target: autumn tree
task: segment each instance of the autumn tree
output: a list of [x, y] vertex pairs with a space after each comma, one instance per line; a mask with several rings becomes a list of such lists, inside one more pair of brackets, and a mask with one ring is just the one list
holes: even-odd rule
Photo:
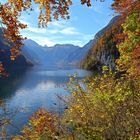
[[[120, 57], [117, 61], [117, 65], [120, 72], [121, 71], [126, 72], [128, 78], [134, 81], [136, 81], [138, 82], [140, 88], [140, 72], [139, 70], [140, 68], [140, 1], [138, 0], [123, 0], [125, 1], [118, 0], [114, 0], [114, 2], [112, 6], [115, 11], [120, 14], [122, 15], [120, 16], [124, 19], [124, 23], [122, 24], [123, 32], [122, 34], [118, 34], [118, 37], [115, 38], [118, 40], [118, 44], [117, 47], [120, 53]], [[139, 87], [139, 91], [140, 89]]]
[[[20, 135], [13, 138], [14, 140], [33, 139], [37, 136], [37, 139], [41, 139], [43, 135], [45, 138], [52, 137], [50, 139], [89, 140], [125, 140], [139, 140], [140, 138], [140, 80], [139, 78], [140, 54], [140, 0], [114, 0], [114, 4], [112, 6], [122, 17], [123, 21], [122, 28], [123, 28], [123, 32], [120, 37], [117, 46], [120, 53], [120, 57], [117, 61], [118, 70], [122, 71], [126, 74], [118, 76], [107, 68], [108, 67], [103, 67], [102, 75], [97, 75], [84, 80], [80, 81], [74, 76], [70, 77], [70, 81], [68, 84], [68, 90], [71, 95], [64, 101], [67, 103], [68, 107], [62, 117], [61, 125], [56, 119], [56, 116], [52, 116], [52, 119], [48, 122], [51, 114], [46, 111], [41, 109], [32, 116], [28, 124], [22, 132], [23, 134], [21, 137]], [[63, 132], [53, 129], [55, 124], [55, 129], [59, 126], [63, 126], [64, 130], [68, 130]], [[53, 121], [53, 125], [49, 126], [53, 119], [57, 122]], [[39, 132], [43, 130], [43, 134]], [[102, 43], [105, 42], [101, 40]], [[47, 116], [46, 118], [43, 116]], [[98, 46], [95, 47], [98, 48]]]

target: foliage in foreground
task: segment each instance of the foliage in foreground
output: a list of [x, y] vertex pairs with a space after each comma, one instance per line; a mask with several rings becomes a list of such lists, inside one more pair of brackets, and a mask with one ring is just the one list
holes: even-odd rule
[[116, 80], [116, 76], [109, 71], [106, 74], [106, 72], [101, 76], [91, 77], [81, 82], [76, 79], [78, 78], [73, 77], [69, 78], [72, 80], [68, 83], [68, 89], [71, 94], [65, 101], [68, 105], [68, 109], [66, 109], [64, 114], [59, 118], [55, 115], [53, 115], [44, 109], [40, 109], [30, 118], [29, 125], [25, 126], [22, 131], [23, 135], [14, 137], [13, 140], [23, 140], [27, 139], [34, 140], [54, 140], [52, 139], [64, 140], [68, 139], [69, 140], [87, 140], [85, 139], [91, 140], [95, 139], [96, 140], [108, 139], [115, 140], [136, 139], [140, 138], [140, 92], [138, 92], [138, 86], [136, 81], [131, 79], [126, 78], [125, 76]]
[[75, 140], [105, 140], [103, 139], [112, 140], [140, 140], [140, 76], [139, 72], [140, 60], [140, 52], [139, 54], [140, 46], [140, 37], [139, 39], [140, 27], [139, 25], [140, 21], [140, 9], [132, 9], [135, 10], [129, 13], [123, 26], [125, 38], [118, 46], [120, 54], [120, 57], [117, 62], [118, 68], [121, 71], [126, 73], [124, 75], [120, 74], [113, 73], [104, 66], [103, 74], [94, 77], [90, 77], [82, 81], [78, 81], [76, 77], [71, 77], [68, 85], [68, 89], [71, 94], [71, 96], [64, 100], [68, 105], [68, 109], [66, 109], [64, 114], [59, 118], [43, 109], [39, 109], [30, 119], [29, 124], [25, 126], [22, 132], [23, 135], [18, 135], [12, 138], [15, 140]]

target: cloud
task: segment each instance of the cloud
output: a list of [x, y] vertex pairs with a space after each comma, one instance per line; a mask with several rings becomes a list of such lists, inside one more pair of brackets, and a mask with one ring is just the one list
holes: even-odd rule
[[58, 43], [54, 41], [56, 40], [52, 40], [51, 38], [39, 36], [34, 36], [31, 34], [27, 34], [29, 33], [22, 35], [27, 37], [27, 39], [31, 39], [35, 41], [40, 45], [45, 46], [43, 45], [52, 46]]
[[77, 45], [82, 47], [85, 43], [84, 37], [82, 40], [77, 38], [69, 40], [68, 38], [68, 40], [64, 40], [64, 37], [60, 36], [47, 36], [49, 37], [45, 36], [35, 36], [34, 34], [26, 33], [21, 34], [25, 37], [26, 35], [27, 39], [31, 39], [35, 41], [40, 45], [44, 46], [45, 45], [50, 46], [54, 46], [56, 44], [72, 44]]
[[51, 40], [46, 37], [47, 38], [34, 38], [35, 41], [39, 44], [43, 46], [45, 45], [49, 46], [53, 46], [58, 43]]
[[56, 29], [55, 29], [48, 30], [48, 33], [51, 34], [58, 34], [59, 32], [60, 31]]
[[58, 29], [60, 28], [56, 29], [42, 28], [40, 28], [28, 26], [29, 27], [25, 30], [35, 33], [40, 34], [48, 34], [46, 33], [51, 34], [56, 34], [71, 35], [77, 35], [81, 33], [79, 32], [73, 27], [66, 27], [62, 29]]
[[50, 46], [54, 46], [56, 44], [72, 44], [77, 45], [82, 47], [85, 43], [86, 42], [87, 42], [91, 39], [93, 39], [93, 35], [88, 34], [84, 33], [78, 31], [77, 28], [74, 27], [68, 24], [70, 23], [66, 21], [53, 21], [49, 23], [47, 28], [41, 28], [35, 27], [35, 25], [31, 23], [25, 22], [27, 21], [26, 19], [22, 19], [22, 23], [23, 22], [28, 24], [28, 28], [27, 28], [23, 31], [21, 31], [21, 32], [23, 36], [29, 38], [27, 39], [31, 39], [35, 41], [39, 44], [43, 46], [45, 45]]
[[53, 21], [48, 23], [48, 27], [59, 28], [63, 28], [67, 26], [67, 22], [65, 21]]
[[65, 37], [65, 35], [58, 34], [54, 35], [48, 34], [44, 36], [45, 35], [40, 34], [40, 35], [33, 33], [26, 32], [25, 34], [25, 32], [21, 34], [24, 35], [22, 36], [29, 38], [27, 39], [31, 39], [35, 41], [39, 44], [43, 46], [45, 45], [50, 46], [54, 46], [56, 44], [72, 44], [77, 45], [81, 47], [85, 45], [89, 40], [93, 39], [94, 35], [86, 34], [84, 34], [82, 33], [77, 36], [74, 36], [70, 39]]
[[[58, 20], [60, 21], [53, 20], [53, 21], [48, 23], [48, 27], [46, 28], [39, 28], [31, 22], [26, 22], [29, 20], [27, 20], [28, 18], [24, 16], [22, 17], [21, 17], [20, 21], [23, 23], [27, 24], [29, 26], [24, 30], [27, 31], [37, 34], [48, 34], [52, 35], [50, 34], [54, 35], [55, 33], [55, 35], [59, 34], [66, 35], [78, 35], [81, 33], [77, 31], [77, 29], [72, 26], [68, 25], [71, 23], [69, 22], [68, 22], [65, 20]], [[35, 8], [35, 11], [37, 11], [37, 8]]]
[[58, 43], [54, 41], [56, 40], [53, 40], [47, 37], [41, 37], [43, 36], [38, 37], [38, 36], [27, 35], [27, 39], [31, 39], [35, 41], [40, 45], [44, 46], [45, 45], [50, 46], [54, 46], [54, 45]]
[[33, 38], [33, 40], [34, 40], [39, 44], [43, 46], [46, 45], [50, 47], [50, 46], [54, 46], [56, 44], [72, 44], [82, 47], [83, 46], [83, 42], [79, 40], [64, 40], [66, 41], [62, 40], [58, 40], [56, 41], [46, 38], [47, 37], [43, 38], [42, 37], [40, 38]]
[[56, 44], [72, 44], [77, 45], [82, 47], [83, 46], [83, 42], [80, 40], [75, 40], [77, 39], [73, 40], [63, 40], [59, 39], [60, 40], [55, 39], [57, 40], [45, 37], [33, 37], [30, 39], [32, 39], [38, 43], [40, 45], [44, 46], [45, 45], [50, 46], [54, 46]]
[[29, 27], [25, 30], [27, 30], [34, 33], [41, 33], [42, 34], [47, 33], [47, 29], [45, 28], [41, 28], [33, 27], [27, 26]]
[[67, 27], [69, 28], [65, 28], [59, 32], [62, 34], [69, 35], [74, 35], [81, 34], [77, 31], [76, 30], [74, 27]]
[[41, 28], [28, 26], [26, 29], [28, 31], [33, 32], [31, 33], [42, 34], [47, 34], [47, 33], [51, 34], [55, 34], [59, 33], [59, 30], [55, 29]]

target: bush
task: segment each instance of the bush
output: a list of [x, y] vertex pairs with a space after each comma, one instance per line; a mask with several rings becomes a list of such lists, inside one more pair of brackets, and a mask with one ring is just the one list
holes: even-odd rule
[[140, 94], [138, 91], [137, 82], [132, 79], [128, 79], [124, 76], [118, 79], [116, 77], [113, 73], [105, 68], [103, 75], [99, 75], [95, 77], [90, 77], [82, 81], [78, 81], [76, 77], [70, 77], [70, 81], [68, 84], [68, 90], [72, 95], [63, 100], [68, 104], [68, 109], [66, 109], [64, 114], [59, 119], [54, 115], [50, 114], [46, 111], [41, 109], [32, 116], [29, 122], [29, 126], [26, 126], [23, 131], [24, 136], [15, 136], [14, 140], [26, 139], [30, 138], [31, 140], [35, 140], [35, 137], [41, 140], [54, 140], [52, 139], [64, 140], [68, 139], [69, 140], [97, 140], [108, 139], [115, 140], [136, 139], [140, 138], [139, 136], [140, 130]]

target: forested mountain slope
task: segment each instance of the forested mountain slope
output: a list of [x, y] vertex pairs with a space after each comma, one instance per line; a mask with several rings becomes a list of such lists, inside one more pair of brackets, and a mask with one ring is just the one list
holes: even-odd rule
[[115, 64], [115, 60], [119, 57], [119, 53], [117, 48], [116, 45], [116, 40], [114, 39], [117, 34], [121, 32], [122, 32], [121, 22], [119, 22], [119, 16], [115, 17], [110, 21], [108, 25], [96, 34], [94, 39], [96, 40], [96, 41], [88, 52], [85, 58], [82, 60], [81, 65], [83, 67], [87, 69], [98, 70], [100, 71], [102, 66], [104, 65], [108, 66], [113, 70], [117, 69], [116, 68]]

